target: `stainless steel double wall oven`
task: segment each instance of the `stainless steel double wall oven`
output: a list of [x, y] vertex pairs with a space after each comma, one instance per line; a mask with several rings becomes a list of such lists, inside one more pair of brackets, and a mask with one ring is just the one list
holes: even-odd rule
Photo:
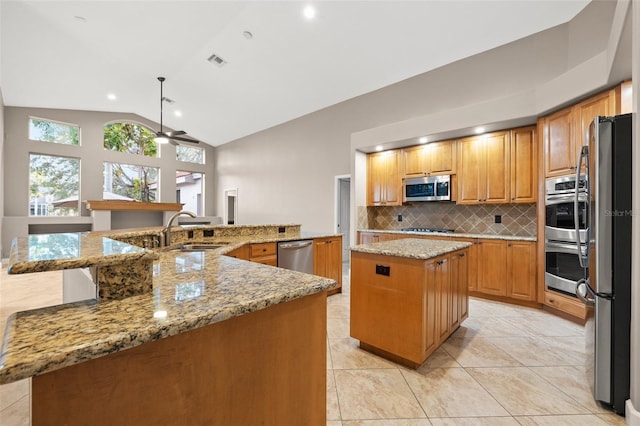
[[585, 271], [580, 262], [580, 256], [584, 257], [588, 249], [587, 234], [587, 229], [589, 225], [589, 211], [586, 176], [581, 175], [579, 182], [575, 175], [547, 179], [545, 190], [545, 255], [546, 259], [545, 282], [547, 288], [574, 297], [577, 283], [580, 279], [585, 278]]

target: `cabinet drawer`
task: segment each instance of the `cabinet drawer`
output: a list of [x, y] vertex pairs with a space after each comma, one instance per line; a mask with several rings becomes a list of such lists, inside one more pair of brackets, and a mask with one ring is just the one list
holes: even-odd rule
[[250, 258], [275, 255], [277, 254], [277, 247], [275, 243], [262, 243], [258, 244], [252, 244], [250, 247]]
[[555, 308], [573, 316], [584, 320], [586, 317], [586, 306], [581, 302], [560, 294], [549, 291], [544, 291], [544, 304]]
[[277, 256], [275, 255], [269, 255], [271, 256], [266, 256], [254, 258], [251, 259], [252, 262], [258, 263], [271, 266], [277, 266]]

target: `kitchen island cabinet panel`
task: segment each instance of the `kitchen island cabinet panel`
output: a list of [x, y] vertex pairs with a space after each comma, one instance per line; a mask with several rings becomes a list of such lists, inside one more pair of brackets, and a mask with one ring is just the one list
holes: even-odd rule
[[415, 239], [353, 247], [351, 255], [351, 309], [350, 324], [351, 336], [359, 340], [362, 348], [412, 368], [419, 366], [458, 327], [468, 311], [468, 284], [463, 281], [467, 275], [466, 270], [467, 263], [451, 259], [460, 255], [466, 256], [467, 248], [463, 243], [446, 241], [427, 241]]
[[33, 377], [32, 382], [32, 420], [34, 425], [84, 424], [93, 426], [126, 424], [137, 425], [149, 424], [266, 425], [283, 425], [287, 424], [326, 425], [326, 297], [324, 292], [315, 294], [102, 357]]
[[342, 292], [342, 236], [335, 236], [337, 237], [319, 238], [314, 239], [314, 274], [324, 277], [336, 280], [336, 286], [328, 291], [328, 295]]

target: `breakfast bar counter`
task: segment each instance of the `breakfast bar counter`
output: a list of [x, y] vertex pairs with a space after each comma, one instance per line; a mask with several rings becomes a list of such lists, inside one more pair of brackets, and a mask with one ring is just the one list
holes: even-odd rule
[[[0, 356], [0, 384], [32, 377], [32, 406], [33, 424], [113, 424], [125, 422], [132, 424], [174, 423], [186, 420], [200, 424], [251, 424], [269, 418], [301, 424], [321, 424], [325, 416], [326, 350], [326, 290], [336, 285], [334, 280], [223, 256], [240, 244], [240, 239], [214, 250], [188, 251], [165, 249], [150, 250], [111, 240], [100, 233], [78, 236], [78, 241], [87, 240], [80, 247], [108, 243], [119, 248], [125, 261], [134, 256], [156, 259], [152, 265], [152, 291], [117, 299], [94, 299], [15, 313], [9, 317]], [[59, 269], [74, 264], [67, 254], [41, 260], [21, 258], [17, 252], [12, 266], [21, 272]], [[75, 257], [76, 265], [101, 264], [95, 252], [80, 250]], [[28, 242], [19, 241], [16, 246], [29, 253]], [[245, 238], [255, 242], [262, 237], [254, 235]], [[38, 248], [46, 252], [42, 239]]]

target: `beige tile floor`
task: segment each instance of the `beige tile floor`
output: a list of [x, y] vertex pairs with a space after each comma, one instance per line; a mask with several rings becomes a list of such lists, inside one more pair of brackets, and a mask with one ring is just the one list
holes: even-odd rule
[[[410, 370], [359, 349], [357, 340], [349, 337], [349, 269], [345, 266], [344, 293], [329, 297], [327, 303], [327, 425], [336, 426], [375, 425], [381, 426], [464, 425], [625, 425], [625, 420], [594, 403], [583, 368], [585, 360], [584, 328], [541, 311], [478, 299], [470, 299], [470, 318], [417, 370]], [[5, 321], [10, 312], [57, 303], [61, 300], [61, 272], [55, 272], [9, 277], [4, 268], [0, 277], [0, 330], [4, 330]], [[0, 386], [0, 426], [29, 425], [29, 380]]]

